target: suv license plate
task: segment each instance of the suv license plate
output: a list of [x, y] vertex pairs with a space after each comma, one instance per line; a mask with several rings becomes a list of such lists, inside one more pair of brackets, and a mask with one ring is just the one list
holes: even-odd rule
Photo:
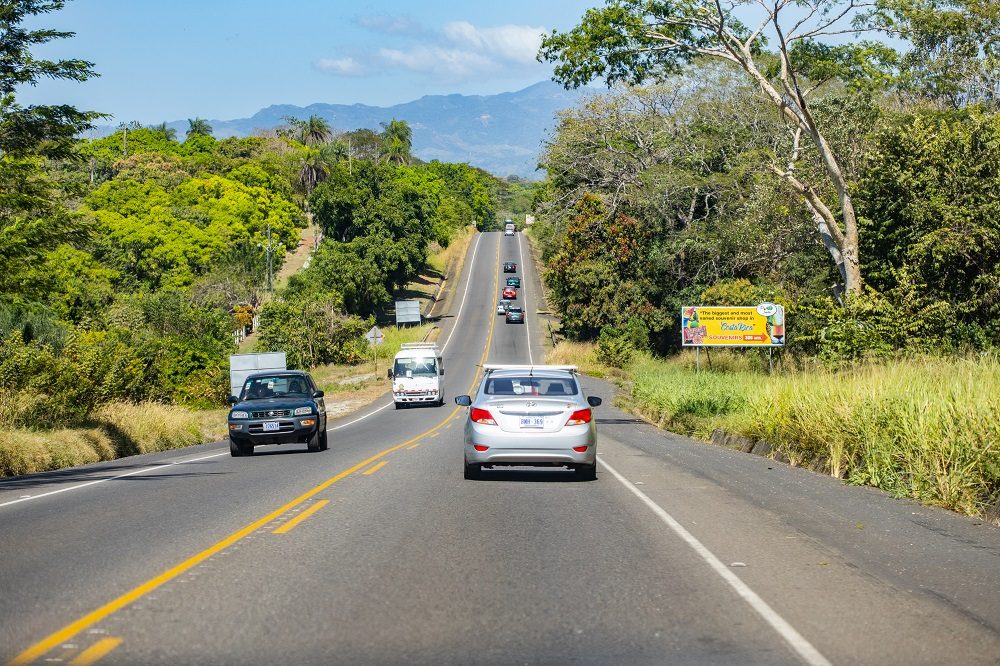
[[263, 432], [275, 432], [279, 431], [279, 422], [263, 422]]
[[544, 428], [544, 419], [541, 417], [520, 417], [520, 428]]

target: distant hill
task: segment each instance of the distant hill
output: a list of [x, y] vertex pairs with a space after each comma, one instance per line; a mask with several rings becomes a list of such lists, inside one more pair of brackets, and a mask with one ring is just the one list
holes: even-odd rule
[[[519, 91], [486, 96], [444, 95], [425, 96], [414, 101], [387, 107], [317, 103], [304, 107], [289, 105], [273, 105], [259, 111], [249, 118], [209, 121], [217, 138], [252, 135], [255, 130], [268, 129], [285, 124], [282, 117], [289, 116], [304, 119], [312, 115], [322, 116], [336, 131], [348, 131], [361, 128], [380, 130], [380, 123], [396, 119], [408, 121], [413, 131], [413, 153], [424, 161], [467, 162], [499, 176], [516, 175], [529, 178], [539, 177], [535, 172], [543, 141], [554, 126], [556, 112], [574, 106], [586, 92], [566, 89], [547, 80]], [[188, 125], [186, 119], [167, 123], [183, 137]]]

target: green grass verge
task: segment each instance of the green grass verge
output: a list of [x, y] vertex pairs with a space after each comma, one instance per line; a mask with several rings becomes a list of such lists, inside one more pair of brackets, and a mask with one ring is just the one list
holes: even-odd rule
[[[964, 358], [923, 358], [866, 364], [839, 371], [810, 368], [771, 375], [754, 370], [743, 354], [713, 353], [713, 369], [695, 373], [691, 357], [662, 360], [640, 355], [620, 377], [626, 394], [619, 404], [670, 430], [706, 440], [717, 429], [755, 441], [769, 442], [775, 456], [832, 474], [855, 484], [871, 485], [899, 497], [906, 497], [980, 517], [1000, 499], [1000, 360], [995, 354]], [[594, 365], [592, 349], [580, 346], [562, 348], [559, 362], [566, 362], [575, 355], [583, 358], [582, 368]]]

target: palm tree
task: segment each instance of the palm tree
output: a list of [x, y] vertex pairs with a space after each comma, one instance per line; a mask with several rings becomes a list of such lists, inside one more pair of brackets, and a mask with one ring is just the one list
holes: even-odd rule
[[314, 145], [327, 143], [333, 136], [333, 132], [329, 123], [323, 118], [317, 115], [312, 115], [301, 125], [302, 135], [302, 142], [307, 145]]
[[382, 123], [383, 131], [381, 135], [382, 145], [382, 152], [386, 160], [398, 164], [408, 164], [412, 158], [411, 152], [412, 144], [412, 130], [406, 121], [393, 119], [388, 123]]
[[161, 122], [159, 125], [151, 126], [150, 129], [163, 135], [168, 140], [175, 141], [177, 137], [177, 129], [168, 126], [166, 122]]
[[213, 129], [207, 120], [200, 118], [192, 119], [188, 119], [189, 124], [189, 128], [186, 133], [187, 138], [197, 135], [212, 136], [213, 133]]
[[300, 161], [299, 179], [308, 198], [317, 185], [329, 175], [330, 169], [329, 156], [325, 155], [322, 148], [307, 146]]

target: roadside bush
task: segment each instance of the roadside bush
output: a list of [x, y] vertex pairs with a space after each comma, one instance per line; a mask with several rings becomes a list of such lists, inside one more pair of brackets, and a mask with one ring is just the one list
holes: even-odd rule
[[300, 300], [275, 299], [261, 308], [257, 349], [261, 351], [284, 351], [290, 368], [311, 368], [325, 363], [354, 364], [363, 361], [366, 356], [363, 335], [371, 324], [356, 316], [342, 314], [342, 299], [336, 294], [326, 294], [324, 298], [312, 298]]
[[614, 327], [606, 327], [601, 330], [597, 343], [597, 357], [600, 362], [615, 368], [625, 368], [632, 360], [635, 350], [630, 339], [623, 333]]

